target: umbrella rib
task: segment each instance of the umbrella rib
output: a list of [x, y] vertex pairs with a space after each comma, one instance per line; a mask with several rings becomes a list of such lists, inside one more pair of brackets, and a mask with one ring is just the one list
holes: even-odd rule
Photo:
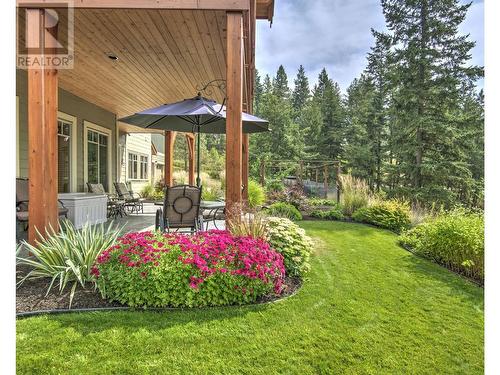
[[167, 116], [165, 115], [163, 116], [158, 119], [154, 121], [150, 124], [149, 124], [144, 128], [149, 128], [155, 124], [162, 120]]

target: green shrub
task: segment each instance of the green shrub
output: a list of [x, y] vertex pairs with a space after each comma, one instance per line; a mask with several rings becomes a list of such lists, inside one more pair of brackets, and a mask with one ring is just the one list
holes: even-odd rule
[[168, 306], [181, 307], [216, 306], [249, 303], [270, 292], [281, 293], [285, 271], [282, 255], [273, 250], [265, 240], [234, 236], [226, 231], [209, 231], [196, 234], [191, 236], [153, 232], [130, 233], [119, 239], [117, 244], [101, 254], [93, 268], [93, 272], [99, 289], [104, 297], [133, 307], [164, 307]]
[[358, 209], [368, 206], [371, 196], [368, 185], [364, 180], [354, 177], [348, 173], [347, 175], [339, 175], [341, 190], [340, 196], [344, 214], [347, 216], [351, 216]]
[[313, 245], [312, 240], [308, 237], [303, 229], [288, 219], [275, 217], [269, 217], [267, 221], [268, 231], [267, 240], [272, 248], [283, 255], [286, 274], [290, 276], [303, 277], [309, 271], [310, 267], [309, 260]]
[[202, 191], [202, 195], [201, 199], [207, 201], [215, 201], [219, 200], [223, 198], [223, 191], [214, 186], [210, 187], [211, 186], [203, 186]]
[[265, 213], [271, 216], [286, 218], [291, 220], [296, 221], [302, 220], [302, 215], [298, 209], [294, 206], [288, 203], [282, 202], [277, 202], [272, 204], [265, 209]]
[[153, 185], [151, 184], [146, 184], [142, 189], [140, 195], [145, 198], [153, 198], [155, 193], [155, 189]]
[[329, 199], [317, 198], [313, 197], [308, 199], [308, 204], [311, 206], [337, 206], [337, 202], [335, 200]]
[[74, 226], [69, 220], [61, 221], [61, 229], [57, 234], [50, 228], [49, 235], [35, 246], [23, 241], [22, 246], [33, 255], [26, 258], [17, 256], [17, 264], [28, 266], [33, 269], [20, 281], [19, 285], [29, 279], [50, 278], [47, 295], [54, 284], [58, 284], [60, 293], [63, 292], [68, 283], [73, 283], [70, 295], [70, 308], [77, 284], [85, 287], [86, 283], [93, 281], [91, 274], [91, 268], [99, 254], [114, 244], [121, 230], [110, 224], [106, 229], [104, 225], [92, 225], [86, 224], [81, 230], [76, 230]]
[[309, 209], [308, 200], [302, 187], [298, 185], [294, 185], [292, 186], [287, 186], [284, 190], [280, 191], [276, 191], [268, 193], [268, 202], [271, 203], [280, 202], [284, 202], [290, 204], [294, 206], [299, 210], [305, 210]]
[[352, 216], [355, 221], [372, 224], [384, 228], [400, 233], [403, 230], [409, 228], [411, 222], [410, 207], [407, 202], [395, 200], [388, 200], [386, 201], [380, 201], [371, 205], [371, 206], [358, 209]]
[[480, 281], [484, 280], [484, 215], [480, 213], [472, 213], [459, 209], [438, 216], [429, 220], [402, 234], [399, 239], [401, 244], [412, 249], [416, 253], [430, 259], [455, 271]]
[[329, 220], [340, 220], [344, 219], [344, 217], [342, 209], [339, 205], [336, 205], [336, 206], [328, 210], [315, 210], [311, 212], [310, 216], [322, 219]]
[[281, 180], [272, 179], [274, 180], [270, 180], [266, 181], [266, 191], [271, 192], [280, 192], [284, 190], [286, 188], [285, 187]]
[[261, 205], [265, 202], [266, 198], [265, 192], [263, 187], [259, 184], [256, 182], [252, 180], [250, 180], [248, 184], [248, 204], [250, 208], [254, 208]]

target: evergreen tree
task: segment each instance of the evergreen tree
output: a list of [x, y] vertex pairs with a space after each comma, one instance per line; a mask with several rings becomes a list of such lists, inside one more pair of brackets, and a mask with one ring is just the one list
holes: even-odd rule
[[300, 116], [300, 113], [306, 104], [310, 96], [310, 91], [308, 79], [305, 73], [304, 67], [300, 64], [296, 78], [294, 81], [295, 86], [292, 95], [292, 105], [297, 117]]
[[378, 142], [372, 139], [370, 130], [375, 121], [374, 100], [375, 94], [375, 89], [372, 83], [364, 74], [359, 79], [355, 79], [347, 89], [346, 110], [346, 130], [345, 135], [346, 143], [344, 148], [345, 168], [351, 171], [354, 176], [365, 179], [373, 189], [376, 171], [376, 156], [373, 151], [374, 149], [373, 144]]
[[382, 0], [383, 11], [389, 33], [384, 35], [390, 42], [390, 61], [395, 70], [391, 80], [396, 133], [395, 139], [405, 145], [399, 160], [404, 185], [411, 188], [416, 198], [427, 199], [434, 197], [445, 202], [452, 202], [459, 186], [470, 180], [470, 173], [464, 166], [462, 158], [463, 150], [454, 140], [464, 131], [456, 117], [460, 109], [460, 95], [462, 87], [472, 88], [474, 82], [482, 73], [481, 69], [467, 64], [474, 43], [464, 36], [458, 34], [458, 26], [463, 22], [469, 5], [461, 5], [458, 0]]
[[277, 71], [276, 76], [273, 80], [273, 94], [282, 99], [289, 99], [290, 95], [290, 90], [288, 86], [288, 80], [287, 75], [283, 66], [284, 65], [280, 65]]
[[318, 153], [324, 157], [334, 160], [340, 159], [343, 151], [342, 146], [344, 135], [345, 115], [339, 86], [329, 78], [325, 68], [323, 68], [318, 77], [318, 84], [314, 86], [313, 95], [313, 100], [318, 103], [323, 117], [322, 136], [322, 140], [317, 146]]
[[254, 92], [254, 104], [253, 109], [255, 114], [259, 113], [259, 108], [263, 92], [264, 92], [264, 87], [257, 69], [255, 69], [255, 73]]

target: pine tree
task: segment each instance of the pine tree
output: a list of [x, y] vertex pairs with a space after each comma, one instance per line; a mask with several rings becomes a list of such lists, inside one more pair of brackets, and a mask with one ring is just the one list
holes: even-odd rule
[[386, 120], [387, 115], [388, 93], [389, 85], [388, 81], [390, 69], [388, 61], [389, 56], [387, 52], [391, 41], [384, 34], [378, 33], [372, 29], [372, 33], [375, 38], [376, 42], [367, 57], [368, 65], [365, 72], [368, 83], [370, 94], [372, 116], [371, 123], [367, 124], [367, 131], [370, 143], [370, 150], [372, 157], [372, 161], [370, 170], [372, 186], [375, 190], [380, 191], [383, 182], [382, 179], [384, 160], [387, 156], [386, 151], [392, 146], [391, 139], [386, 139], [391, 132], [388, 132]]
[[474, 43], [464, 36], [458, 34], [458, 26], [463, 22], [469, 5], [461, 5], [458, 0], [382, 0], [383, 11], [389, 32], [383, 35], [390, 41], [390, 61], [395, 70], [391, 79], [394, 120], [396, 129], [395, 140], [406, 146], [400, 154], [399, 162], [405, 185], [412, 188], [412, 192], [417, 198], [426, 199], [436, 198], [448, 203], [453, 200], [459, 186], [470, 179], [470, 174], [460, 159], [463, 151], [454, 141], [463, 131], [456, 116], [459, 112], [461, 87], [472, 88], [474, 82], [482, 73], [481, 69], [467, 64]]
[[290, 96], [290, 90], [288, 86], [288, 80], [287, 75], [283, 66], [284, 65], [280, 65], [277, 71], [276, 76], [273, 80], [273, 93], [278, 97], [284, 99], [288, 99]]
[[344, 136], [345, 116], [340, 89], [337, 83], [332, 81], [328, 76], [325, 68], [323, 68], [318, 77], [318, 84], [314, 86], [313, 95], [313, 100], [318, 103], [323, 117], [322, 140], [317, 146], [318, 153], [327, 158], [334, 160], [341, 158], [343, 149], [342, 146]]
[[366, 180], [373, 189], [376, 171], [376, 156], [373, 151], [373, 145], [378, 141], [372, 139], [370, 129], [375, 121], [373, 103], [374, 105], [375, 89], [372, 83], [364, 74], [359, 79], [355, 79], [347, 89], [346, 110], [346, 128], [345, 137], [346, 143], [344, 147], [345, 168], [349, 170], [355, 176]]
[[259, 73], [257, 69], [255, 69], [254, 93], [254, 103], [253, 107], [254, 113], [258, 114], [259, 112], [259, 108], [263, 92], [264, 92], [264, 87], [261, 81], [261, 79]]
[[292, 105], [297, 117], [300, 116], [300, 113], [306, 104], [310, 96], [310, 91], [308, 79], [305, 73], [304, 67], [300, 64], [296, 78], [294, 81], [295, 86], [292, 95]]

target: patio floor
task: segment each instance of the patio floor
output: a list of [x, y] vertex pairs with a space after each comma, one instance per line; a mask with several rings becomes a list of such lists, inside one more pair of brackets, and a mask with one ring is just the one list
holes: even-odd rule
[[[123, 233], [145, 231], [150, 230], [154, 230], [155, 218], [155, 213], [159, 206], [157, 206], [152, 203], [144, 203], [144, 213], [138, 213], [140, 214], [133, 213], [123, 217], [115, 219], [114, 222], [120, 226], [124, 226]], [[222, 220], [217, 220], [216, 225], [218, 229], [225, 229], [225, 222]], [[216, 228], [213, 222], [209, 222], [208, 229], [216, 229]], [[206, 229], [206, 223], [203, 228]]]
[[[123, 226], [123, 233], [143, 231], [150, 230], [154, 230], [155, 218], [155, 214], [158, 207], [153, 204], [155, 203], [144, 203], [144, 213], [137, 214], [135, 213], [122, 217], [118, 217], [112, 221], [120, 227]], [[17, 225], [16, 234], [17, 241], [27, 240], [27, 232], [23, 230], [22, 225]], [[216, 220], [216, 228], [213, 222], [209, 222], [208, 229], [221, 229], [225, 229], [225, 222], [222, 220]], [[107, 221], [110, 223], [111, 219]], [[205, 230], [206, 228], [205, 223], [204, 228]]]

